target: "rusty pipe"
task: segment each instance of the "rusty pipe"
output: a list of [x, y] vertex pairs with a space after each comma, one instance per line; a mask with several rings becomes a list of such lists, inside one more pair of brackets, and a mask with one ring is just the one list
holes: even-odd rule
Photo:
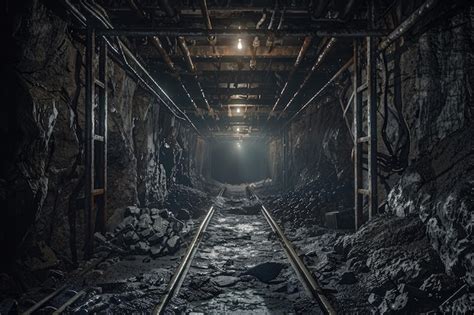
[[193, 77], [198, 87], [200, 93], [206, 105], [207, 110], [213, 115], [213, 111], [207, 99], [203, 88], [202, 87], [201, 83], [200, 83], [196, 74], [196, 68], [192, 60], [191, 55], [191, 54], [187, 45], [184, 37], [181, 36], [177, 38], [178, 40], [178, 45], [183, 54], [184, 57], [189, 71], [193, 74]]
[[[286, 111], [300, 93], [309, 80], [313, 74], [317, 69], [325, 58], [336, 42], [338, 40], [334, 37], [331, 37], [326, 43], [319, 54], [312, 68], [307, 74], [297, 90], [290, 99], [288, 103], [280, 113], [277, 119], [280, 119], [285, 111]], [[341, 15], [343, 19], [348, 15], [352, 8], [355, 2], [353, 1], [349, 1]], [[321, 2], [327, 2], [326, 0]]]
[[[185, 94], [190, 101], [192, 105], [196, 111], [198, 115], [200, 115], [202, 120], [204, 118], [202, 114], [199, 110], [195, 102], [183, 81], [169, 55], [166, 50], [163, 46], [160, 40], [157, 36], [152, 36], [151, 41], [152, 45], [156, 48], [165, 63], [177, 78]], [[139, 16], [143, 19], [148, 19], [148, 17], [144, 11], [136, 4], [134, 0], [127, 0], [130, 6], [137, 14]]]
[[[177, 105], [154, 79], [128, 48], [117, 38], [117, 42], [122, 51], [122, 53], [130, 59], [140, 70], [144, 74], [145, 78], [143, 78], [125, 59], [125, 65], [153, 95], [155, 95], [174, 116], [181, 119], [184, 118], [196, 132], [199, 136], [201, 134], [195, 125], [182, 109]], [[107, 29], [113, 29], [112, 24], [104, 18], [93, 8], [87, 5], [87, 3], [82, 2], [82, 7], [87, 10], [90, 15]], [[78, 9], [68, 0], [66, 0], [65, 3], [68, 9], [74, 13], [73, 15], [77, 17], [81, 22], [87, 23], [86, 19], [82, 15]], [[109, 47], [112, 51], [116, 51], [116, 48], [110, 43], [108, 43]], [[168, 104], [168, 101], [172, 104]], [[179, 115], [175, 112], [179, 112]]]
[[283, 126], [283, 128], [290, 124], [298, 115], [302, 112], [317, 98], [324, 93], [329, 86], [334, 83], [335, 80], [351, 66], [352, 66], [354, 62], [354, 58], [350, 58], [325, 84], [293, 115]]
[[[210, 17], [209, 11], [207, 5], [207, 1], [205, 0], [201, 0], [200, 3], [201, 12], [204, 20], [204, 24], [205, 24], [207, 30], [211, 30], [213, 29]], [[210, 44], [214, 47], [215, 47], [216, 43], [216, 36], [208, 36], [208, 40]]]
[[166, 50], [163, 46], [160, 40], [157, 36], [153, 36], [152, 38], [151, 36], [151, 42], [152, 44], [156, 49], [168, 67], [173, 73], [177, 73], [176, 67], [175, 66], [169, 55]]
[[196, 69], [191, 57], [191, 54], [188, 47], [187, 46], [185, 39], [183, 36], [179, 36], [178, 38], [177, 36], [178, 45], [183, 55], [187, 65], [189, 71], [193, 73], [193, 75], [196, 71]]
[[293, 77], [296, 72], [297, 69], [301, 63], [312, 41], [312, 37], [310, 36], [305, 37], [305, 38], [297, 57], [290, 73], [287, 80], [284, 85], [284, 86], [280, 93], [278, 98], [268, 116], [267, 120], [269, 119], [271, 115], [276, 109], [282, 97], [285, 93], [288, 87], [289, 83], [290, 82], [291, 82]]
[[390, 46], [394, 42], [399, 38], [404, 35], [407, 31], [417, 23], [421, 17], [422, 17], [432, 10], [433, 7], [437, 4], [438, 0], [427, 0], [419, 7], [407, 18], [399, 25], [397, 26], [395, 30], [388, 35], [386, 39], [379, 44], [379, 49], [384, 50]]
[[314, 73], [317, 70], [336, 42], [336, 38], [331, 38], [326, 42], [311, 69], [306, 75], [303, 81], [299, 86], [297, 90], [290, 99], [286, 105], [280, 113], [278, 119], [280, 119], [282, 115], [290, 106], [298, 96], [299, 96], [303, 89]]
[[[153, 36], [152, 35], [151, 40], [152, 45], [156, 48], [162, 58], [170, 70], [174, 73], [176, 73], [176, 69], [170, 57], [163, 46], [158, 36]], [[144, 20], [148, 20], [149, 18], [145, 12], [136, 4], [135, 0], [128, 0], [128, 2], [129, 6], [133, 9], [138, 16]]]

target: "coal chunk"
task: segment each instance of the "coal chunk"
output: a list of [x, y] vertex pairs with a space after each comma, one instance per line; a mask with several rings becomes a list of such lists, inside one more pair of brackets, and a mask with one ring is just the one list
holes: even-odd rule
[[243, 275], [250, 275], [255, 277], [261, 281], [265, 283], [267, 283], [278, 277], [281, 271], [285, 266], [283, 264], [275, 262], [266, 262], [252, 267], [243, 273]]

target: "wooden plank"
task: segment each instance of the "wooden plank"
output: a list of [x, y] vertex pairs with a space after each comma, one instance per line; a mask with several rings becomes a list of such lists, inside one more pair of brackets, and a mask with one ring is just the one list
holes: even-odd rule
[[376, 48], [374, 38], [370, 37], [367, 37], [367, 65], [368, 99], [368, 135], [369, 139], [368, 146], [368, 186], [370, 191], [369, 202], [369, 220], [376, 214], [378, 207], [377, 176], [377, 107], [376, 74], [377, 68]]
[[90, 258], [93, 252], [93, 240], [92, 236], [94, 232], [93, 229], [93, 214], [94, 202], [92, 192], [94, 185], [94, 162], [93, 164], [94, 150], [93, 138], [94, 132], [94, 91], [93, 68], [94, 40], [94, 29], [88, 26], [86, 34], [86, 50], [85, 89], [85, 171], [85, 214], [86, 222], [85, 245], [85, 259]]
[[[358, 189], [362, 187], [362, 146], [360, 142], [354, 141], [354, 193], [355, 229], [358, 230], [363, 222], [363, 201], [362, 196], [358, 193]], [[353, 111], [353, 119], [354, 139], [359, 139], [362, 133], [362, 94], [355, 92]], [[359, 44], [358, 40], [354, 40], [354, 60], [353, 83], [353, 90], [356, 92], [361, 80], [360, 57]]]

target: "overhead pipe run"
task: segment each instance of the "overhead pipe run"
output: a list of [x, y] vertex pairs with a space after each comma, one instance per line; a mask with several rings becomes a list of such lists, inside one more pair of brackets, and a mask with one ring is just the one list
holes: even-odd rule
[[[210, 16], [207, 5], [207, 1], [205, 0], [201, 0], [200, 2], [201, 12], [203, 16], [205, 25], [207, 30], [211, 30], [213, 29], [211, 21]], [[217, 40], [216, 36], [209, 36], [208, 39], [209, 43], [213, 46], [214, 51], [215, 51], [215, 47]]]
[[[203, 89], [201, 84], [198, 79], [196, 73], [196, 68], [192, 60], [191, 54], [187, 46], [186, 41], [184, 36], [177, 36], [177, 42], [180, 49], [184, 57], [188, 69], [192, 74], [195, 81], [198, 87], [200, 93], [206, 105], [207, 109], [211, 115], [214, 115], [214, 112], [210, 106]], [[167, 0], [160, 0], [159, 4], [162, 9], [166, 12], [168, 16], [173, 17], [173, 16], [179, 19], [178, 13], [172, 8]], [[183, 87], [185, 85], [181, 82]], [[212, 27], [212, 25], [208, 25]]]
[[[136, 58], [132, 52], [125, 46], [119, 38], [115, 39], [124, 56], [129, 58], [140, 70], [145, 75], [146, 79], [141, 76], [128, 62], [127, 60], [124, 60], [124, 68], [129, 70], [151, 93], [161, 101], [166, 108], [170, 111], [172, 115], [179, 119], [183, 119], [187, 121], [195, 132], [199, 135], [202, 136], [200, 132], [190, 119], [174, 102], [169, 96], [153, 78], [143, 66]], [[84, 2], [81, 2], [84, 9], [88, 11], [88, 13], [106, 29], [112, 30], [113, 26], [92, 7]], [[65, 0], [64, 3], [67, 10], [75, 17], [78, 22], [84, 26], [87, 26], [88, 22], [86, 17], [82, 14], [78, 8], [72, 4], [69, 0]], [[113, 52], [114, 58], [119, 58], [120, 54], [121, 54], [114, 45], [112, 45], [105, 37], [105, 40], [111, 52]], [[147, 80], [152, 83], [147, 83]], [[167, 103], [171, 103], [171, 106]]]
[[[252, 45], [251, 52], [252, 56], [249, 62], [249, 66], [251, 70], [255, 70], [256, 68], [256, 54], [257, 50], [260, 45], [260, 40], [258, 36], [255, 36], [253, 42], [252, 40]], [[257, 30], [260, 29], [261, 25], [265, 22], [266, 18], [266, 12], [264, 9], [261, 19], [257, 22], [256, 27]]]
[[390, 45], [402, 36], [412, 27], [417, 23], [419, 19], [427, 14], [438, 2], [438, 0], [427, 0], [407, 18], [392, 32], [379, 44], [379, 50], [383, 50], [387, 49]]
[[[317, 70], [336, 42], [337, 40], [335, 36], [332, 36], [326, 43], [319, 54], [314, 64], [311, 69], [307, 74], [297, 90], [290, 99], [286, 105], [280, 113], [277, 119], [280, 119], [284, 113], [290, 106], [301, 92], [316, 70]], [[344, 9], [343, 13], [341, 15], [343, 19], [348, 15], [351, 10], [353, 6], [355, 1], [351, 0], [347, 4]], [[327, 1], [320, 1], [319, 5], [327, 6]]]
[[207, 99], [204, 91], [201, 84], [198, 79], [196, 73], [196, 68], [192, 60], [190, 51], [186, 44], [185, 38], [183, 37], [179, 37], [177, 38], [178, 42], [178, 45], [184, 56], [188, 69], [191, 73], [198, 87], [200, 93], [206, 105], [207, 110], [213, 115], [214, 113]]
[[298, 96], [299, 96], [303, 89], [314, 73], [319, 67], [322, 62], [328, 54], [336, 42], [336, 38], [330, 38], [326, 43], [322, 49], [321, 52], [315, 62], [311, 69], [306, 75], [303, 81], [300, 85], [297, 90], [291, 98], [283, 109], [278, 117], [278, 119], [280, 119], [285, 111], [286, 111]]
[[289, 82], [291, 82], [296, 71], [304, 57], [312, 41], [312, 37], [310, 36], [305, 37], [305, 38], [297, 57], [286, 82], [285, 83], [279, 95], [277, 100], [273, 106], [272, 109], [269, 114], [267, 120], [270, 119], [271, 116], [275, 111], [287, 89], [289, 84]]
[[177, 39], [178, 46], [180, 49], [182, 53], [189, 71], [192, 73], [196, 73], [196, 69], [191, 57], [191, 54], [188, 47], [187, 46], [185, 39], [183, 36], [178, 36]]
[[353, 64], [354, 60], [355, 59], [351, 58], [331, 77], [326, 84], [313, 95], [296, 113], [288, 120], [284, 126], [286, 126], [292, 121], [306, 108], [329, 87], [337, 78]]
[[[154, 36], [150, 38], [151, 43], [159, 53], [162, 58], [169, 69], [177, 78], [180, 84], [186, 95], [190, 101], [196, 112], [203, 120], [204, 117], [199, 109], [196, 104], [190, 93], [186, 87], [184, 83], [175, 66], [166, 50], [163, 46], [158, 36]], [[130, 7], [136, 12], [138, 16], [145, 20], [149, 20], [147, 14], [136, 4], [134, 0], [128, 0]]]

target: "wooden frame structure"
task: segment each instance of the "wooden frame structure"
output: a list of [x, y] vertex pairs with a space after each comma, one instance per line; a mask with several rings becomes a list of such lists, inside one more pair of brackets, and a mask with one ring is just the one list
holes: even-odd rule
[[[96, 231], [105, 232], [105, 225], [107, 214], [107, 119], [107, 45], [105, 39], [101, 36], [97, 38], [93, 27], [88, 27], [86, 33], [86, 59], [85, 82], [85, 183], [84, 191], [85, 197], [85, 208], [86, 229], [85, 240], [85, 256], [89, 257], [93, 254], [94, 242], [93, 236]], [[98, 49], [98, 71], [95, 71], [96, 52]]]

